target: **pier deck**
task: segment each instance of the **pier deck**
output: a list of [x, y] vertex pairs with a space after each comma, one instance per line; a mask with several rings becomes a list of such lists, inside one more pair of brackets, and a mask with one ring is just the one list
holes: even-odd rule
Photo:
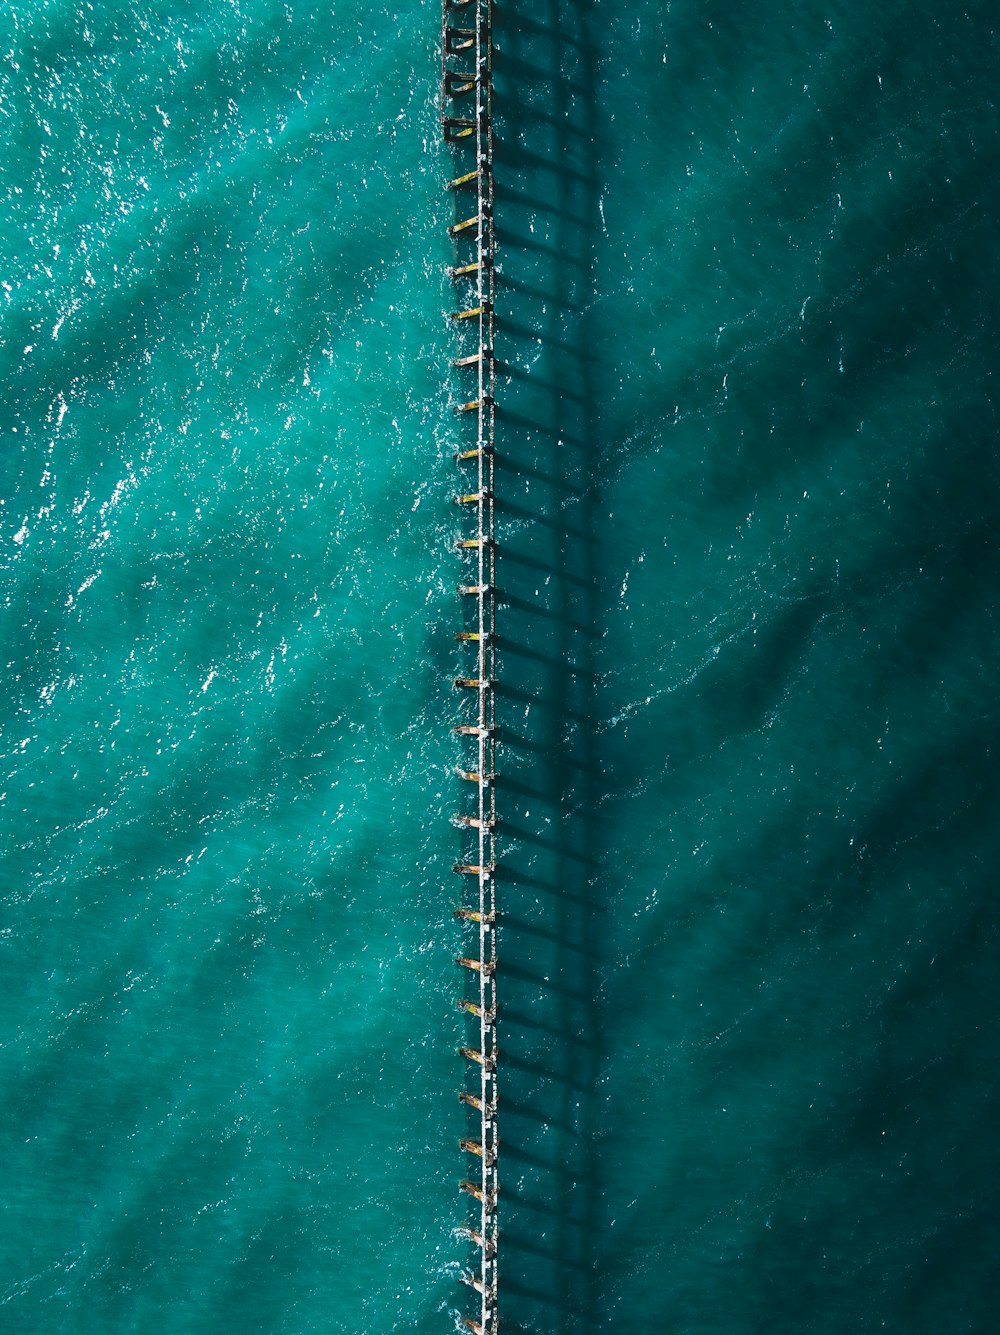
[[[451, 363], [461, 401], [456, 403], [456, 427], [465, 437], [454, 453], [463, 476], [455, 499], [467, 525], [455, 544], [466, 565], [459, 589], [466, 625], [456, 636], [469, 658], [455, 682], [461, 704], [471, 713], [455, 728], [474, 752], [459, 773], [476, 788], [475, 810], [458, 814], [457, 825], [475, 833], [475, 853], [454, 866], [467, 887], [472, 877], [479, 892], [473, 904], [462, 903], [455, 913], [469, 928], [468, 953], [457, 958], [473, 986], [458, 1006], [478, 1023], [478, 1045], [459, 1049], [478, 1085], [478, 1093], [462, 1092], [461, 1099], [478, 1117], [478, 1134], [461, 1138], [460, 1145], [477, 1174], [458, 1187], [478, 1204], [477, 1219], [463, 1231], [474, 1247], [478, 1263], [462, 1277], [480, 1295], [478, 1318], [464, 1317], [465, 1326], [476, 1335], [498, 1335], [498, 1186], [496, 932], [495, 838], [496, 822], [495, 598], [494, 453], [495, 418], [494, 301], [494, 205], [492, 97], [492, 0], [442, 0], [442, 133], [461, 162], [445, 186], [455, 194], [456, 220], [448, 229], [457, 252], [457, 263], [448, 270], [460, 293], [453, 319], [464, 349]], [[469, 427], [475, 427], [475, 442], [468, 440]]]

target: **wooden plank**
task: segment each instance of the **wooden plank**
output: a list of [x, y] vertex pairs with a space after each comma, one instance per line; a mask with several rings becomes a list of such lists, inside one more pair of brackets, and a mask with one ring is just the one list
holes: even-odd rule
[[465, 188], [476, 183], [479, 175], [478, 170], [474, 170], [449, 181], [447, 188], [455, 190]]

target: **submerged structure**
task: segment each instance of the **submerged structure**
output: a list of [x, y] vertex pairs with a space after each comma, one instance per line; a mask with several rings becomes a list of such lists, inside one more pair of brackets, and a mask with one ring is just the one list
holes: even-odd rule
[[455, 728], [473, 751], [460, 772], [471, 787], [472, 810], [457, 814], [456, 822], [474, 837], [474, 851], [454, 868], [468, 890], [455, 914], [468, 926], [471, 940], [457, 960], [469, 982], [458, 1006], [478, 1023], [477, 1046], [463, 1045], [460, 1051], [476, 1081], [475, 1092], [464, 1090], [459, 1097], [475, 1117], [474, 1133], [460, 1139], [461, 1150], [471, 1156], [472, 1169], [459, 1187], [470, 1199], [471, 1222], [464, 1230], [479, 1262], [462, 1276], [480, 1297], [478, 1317], [464, 1317], [465, 1326], [477, 1335], [497, 1335], [498, 1184], [495, 830], [496, 800], [494, 446], [495, 423], [493, 161], [491, 102], [492, 46], [492, 0], [442, 0], [442, 124], [445, 141], [455, 149], [455, 174], [447, 183], [456, 203], [456, 220], [448, 229], [456, 244], [456, 262], [449, 271], [457, 289], [459, 307], [451, 316], [462, 344], [452, 364], [461, 391], [457, 411], [463, 435], [454, 456], [462, 475], [456, 500], [465, 521], [456, 546], [467, 566], [459, 589], [464, 623], [456, 636], [469, 658], [454, 686], [464, 700], [463, 719]]

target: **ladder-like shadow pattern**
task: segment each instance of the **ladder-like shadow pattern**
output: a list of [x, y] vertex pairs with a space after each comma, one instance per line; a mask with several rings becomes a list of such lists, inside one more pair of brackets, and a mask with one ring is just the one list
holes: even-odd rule
[[552, 0], [530, 5], [520, 0], [496, 7], [495, 84], [498, 381], [496, 516], [500, 554], [498, 593], [501, 851], [498, 874], [504, 909], [500, 932], [503, 1152], [503, 1186], [500, 1201], [504, 1330], [583, 1335], [595, 1329], [597, 1196], [595, 1102], [602, 1047], [598, 1002], [601, 911], [596, 896], [595, 654], [598, 634], [594, 533], [599, 494], [598, 410], [590, 324], [593, 253], [599, 223], [596, 113], [596, 52], [589, 35], [590, 4]]

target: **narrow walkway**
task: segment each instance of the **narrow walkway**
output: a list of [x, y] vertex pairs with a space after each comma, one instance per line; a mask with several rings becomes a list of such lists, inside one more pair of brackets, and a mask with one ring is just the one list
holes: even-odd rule
[[[452, 318], [465, 344], [453, 364], [457, 378], [475, 377], [473, 395], [456, 405], [461, 419], [475, 426], [475, 439], [458, 446], [455, 457], [464, 474], [456, 502], [470, 521], [456, 544], [470, 566], [458, 591], [465, 609], [464, 627], [456, 636], [475, 663], [454, 681], [459, 694], [471, 701], [472, 710], [454, 731], [472, 740], [476, 765], [460, 772], [476, 789], [474, 814], [459, 814], [456, 822], [476, 835], [475, 860], [457, 863], [454, 870], [477, 892], [455, 914], [477, 932], [479, 948], [457, 958], [472, 984], [458, 1005], [478, 1022], [478, 1047], [464, 1046], [459, 1050], [478, 1079], [478, 1093], [464, 1092], [459, 1097], [478, 1117], [478, 1136], [463, 1137], [460, 1144], [479, 1171], [460, 1183], [460, 1189], [478, 1203], [477, 1219], [464, 1231], [478, 1252], [478, 1266], [462, 1277], [480, 1296], [479, 1319], [464, 1317], [464, 1324], [476, 1335], [497, 1335], [498, 1175], [496, 1000], [495, 785], [495, 629], [494, 438], [495, 409], [494, 317], [493, 136], [491, 113], [492, 0], [442, 0], [442, 124], [445, 141], [455, 147], [459, 171], [447, 184], [456, 199], [456, 222], [448, 228], [457, 248], [456, 264], [449, 271], [463, 297]], [[461, 205], [474, 199], [474, 214]]]

